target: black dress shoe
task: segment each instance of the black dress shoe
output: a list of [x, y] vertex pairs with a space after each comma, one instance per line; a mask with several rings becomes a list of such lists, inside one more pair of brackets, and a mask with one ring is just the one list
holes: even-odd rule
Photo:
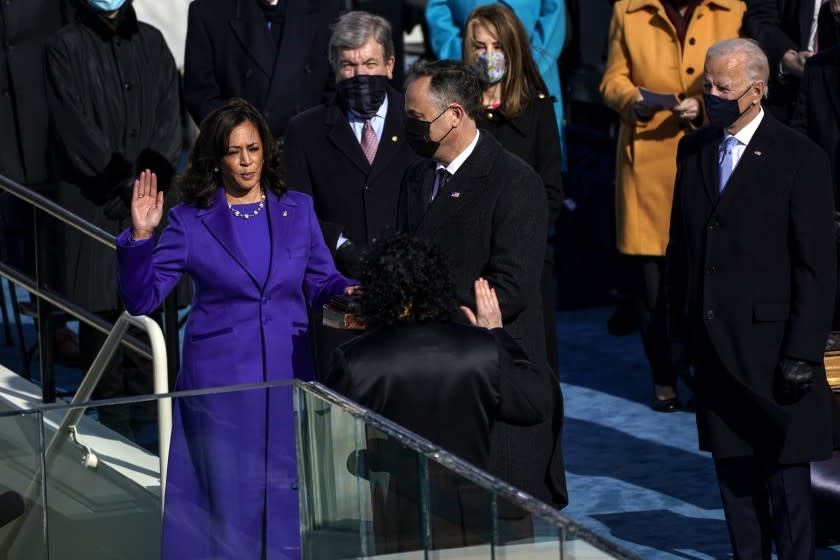
[[657, 412], [664, 412], [668, 413], [677, 411], [681, 409], [681, 405], [679, 399], [675, 397], [666, 399], [660, 399], [655, 396], [651, 403], [651, 408]]

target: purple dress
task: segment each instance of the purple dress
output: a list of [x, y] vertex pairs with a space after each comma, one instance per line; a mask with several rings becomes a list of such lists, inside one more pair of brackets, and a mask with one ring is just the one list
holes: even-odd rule
[[[263, 213], [270, 236], [262, 250], [242, 244], [255, 242], [254, 236], [240, 228], [226, 203], [223, 190], [219, 189], [209, 209], [180, 205], [169, 211], [169, 222], [155, 247], [152, 241], [133, 243], [127, 230], [118, 237], [119, 289], [126, 309], [135, 316], [155, 311], [185, 272], [193, 279], [194, 296], [184, 338], [182, 366], [176, 385], [177, 390], [236, 385], [293, 378], [311, 380], [314, 372], [308, 340], [307, 307], [322, 304], [354, 282], [338, 274], [322, 236], [309, 195], [289, 191], [280, 198], [268, 192]], [[293, 409], [290, 388], [275, 388], [179, 399], [175, 406], [163, 522], [162, 559], [258, 558], [273, 559], [300, 558]], [[268, 258], [268, 264], [252, 262], [261, 254]]]

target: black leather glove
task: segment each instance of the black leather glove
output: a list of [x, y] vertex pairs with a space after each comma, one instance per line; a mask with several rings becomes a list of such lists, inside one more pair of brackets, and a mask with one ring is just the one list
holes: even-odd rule
[[815, 365], [799, 360], [784, 358], [779, 362], [776, 380], [776, 391], [777, 397], [782, 404], [791, 404], [800, 400], [813, 386]]
[[148, 168], [157, 175], [157, 180], [158, 190], [163, 191], [167, 191], [175, 174], [175, 170], [171, 163], [161, 154], [151, 149], [144, 149], [137, 158], [135, 165], [137, 175]]
[[134, 178], [129, 178], [122, 181], [112, 188], [104, 205], [103, 210], [107, 218], [114, 220], [124, 220], [131, 216], [131, 199], [133, 191]]
[[335, 254], [335, 260], [336, 266], [341, 273], [349, 278], [358, 279], [361, 273], [361, 263], [363, 251], [356, 245], [347, 239], [338, 249]]

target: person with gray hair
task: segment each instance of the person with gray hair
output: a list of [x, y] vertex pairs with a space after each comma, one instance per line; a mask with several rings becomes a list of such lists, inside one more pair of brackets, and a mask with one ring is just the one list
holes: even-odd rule
[[[290, 188], [312, 195], [325, 239], [340, 271], [351, 277], [358, 277], [362, 250], [394, 228], [396, 217], [400, 181], [406, 169], [416, 158], [406, 142], [403, 95], [387, 84], [393, 75], [395, 60], [390, 24], [382, 17], [361, 11], [351, 11], [339, 17], [328, 42], [327, 55], [336, 77], [337, 94], [334, 99], [305, 111], [291, 120], [287, 129], [284, 147], [284, 161], [287, 182]], [[315, 346], [319, 371], [325, 371], [333, 348], [350, 337], [350, 332], [321, 327], [315, 330]], [[315, 317], [313, 323], [320, 323], [320, 317]]]
[[770, 559], [772, 542], [780, 560], [814, 558], [814, 532], [811, 514], [810, 462], [828, 459], [832, 454], [832, 398], [823, 366], [823, 355], [831, 324], [835, 287], [832, 183], [828, 157], [816, 144], [782, 124], [761, 107], [770, 71], [765, 53], [751, 40], [734, 39], [710, 47], [704, 67], [704, 103], [710, 125], [681, 139], [677, 156], [677, 173], [668, 247], [666, 283], [672, 344], [686, 347], [695, 367], [696, 418], [700, 449], [712, 453], [735, 559]]
[[[457, 305], [474, 308], [473, 280], [483, 276], [498, 295], [505, 329], [538, 367], [548, 386], [553, 387], [551, 414], [545, 421], [530, 427], [514, 426], [501, 421], [494, 427], [489, 472], [545, 502], [562, 508], [567, 502], [560, 436], [562, 429], [562, 395], [547, 362], [543, 329], [540, 279], [547, 235], [547, 206], [543, 181], [526, 162], [504, 149], [492, 134], [477, 129], [476, 119], [480, 108], [481, 90], [477, 76], [460, 61], [447, 60], [420, 64], [409, 71], [406, 94], [406, 140], [422, 159], [405, 171], [398, 215], [398, 228], [403, 232], [430, 242], [446, 256], [455, 277]], [[510, 519], [509, 534], [526, 538], [532, 533], [529, 519]], [[452, 313], [463, 322], [457, 306]]]

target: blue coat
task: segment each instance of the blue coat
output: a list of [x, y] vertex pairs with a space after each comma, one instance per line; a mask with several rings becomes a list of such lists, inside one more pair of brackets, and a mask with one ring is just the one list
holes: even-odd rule
[[[194, 282], [194, 298], [184, 337], [182, 368], [175, 387], [180, 390], [225, 386], [295, 378], [312, 380], [313, 364], [308, 342], [307, 307], [321, 304], [353, 282], [339, 274], [326, 247], [309, 196], [291, 191], [280, 197], [268, 193], [265, 208], [269, 218], [271, 257], [268, 280], [260, 286], [248, 268], [221, 188], [208, 210], [180, 204], [169, 212], [169, 222], [155, 248], [152, 241], [132, 244], [128, 230], [118, 238], [118, 285], [127, 311], [138, 316], [155, 310], [185, 272]], [[290, 389], [285, 387], [179, 399], [175, 406], [163, 526], [162, 558], [292, 558], [299, 557], [294, 422]], [[263, 516], [271, 531], [263, 532]]]
[[[566, 14], [564, 0], [506, 0], [501, 3], [513, 10], [524, 26], [529, 35], [533, 56], [548, 90], [547, 94], [555, 97], [554, 109], [561, 138], [561, 148], [563, 159], [563, 169], [567, 169], [562, 92], [558, 67], [558, 60], [564, 46], [566, 34]], [[463, 31], [468, 15], [477, 7], [491, 3], [485, 0], [428, 0], [426, 11], [426, 19], [428, 24], [432, 49], [440, 59], [462, 59], [462, 50]]]

